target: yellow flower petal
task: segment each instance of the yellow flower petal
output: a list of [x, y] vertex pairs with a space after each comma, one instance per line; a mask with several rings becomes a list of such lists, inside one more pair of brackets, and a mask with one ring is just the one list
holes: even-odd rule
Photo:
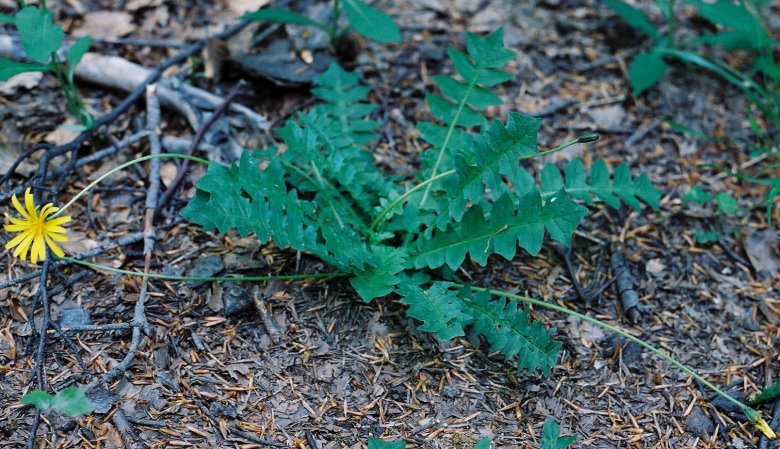
[[32, 231], [27, 230], [29, 231], [24, 231], [19, 235], [15, 237], [10, 241], [6, 244], [5, 249], [10, 249], [17, 246], [21, 244], [22, 241], [26, 239], [29, 235], [33, 234]]
[[40, 215], [40, 219], [44, 221], [48, 218], [47, 217], [58, 210], [60, 210], [58, 208], [54, 207], [52, 203], [47, 203], [41, 210]]
[[16, 249], [13, 254], [14, 257], [19, 257], [22, 259], [26, 259], [27, 254], [31, 244], [35, 236], [34, 232], [27, 232], [24, 236], [24, 237], [18, 245]]
[[11, 224], [9, 225], [4, 225], [4, 230], [10, 232], [18, 232], [23, 231], [29, 228], [29, 225], [25, 224]]
[[52, 240], [51, 236], [47, 235], [45, 236], [47, 244], [52, 252], [53, 253], [59, 258], [60, 258], [64, 257], [64, 253], [62, 249]]
[[14, 224], [25, 225], [29, 226], [30, 224], [30, 220], [28, 219], [21, 219], [13, 217], [9, 217], [9, 220]]
[[61, 242], [65, 242], [68, 241], [68, 237], [65, 235], [57, 233], [46, 233], [45, 236], [50, 238], [55, 241]]
[[763, 418], [759, 418], [756, 422], [753, 423], [757, 429], [761, 431], [766, 437], [770, 439], [774, 439], [777, 437], [775, 433], [765, 420]]
[[770, 439], [774, 439], [777, 437], [775, 433], [772, 429], [763, 418], [760, 413], [748, 407], [744, 407], [743, 411], [748, 421], [752, 424], [766, 436]]
[[29, 216], [32, 217], [37, 217], [36, 210], [35, 212], [34, 197], [29, 186], [25, 192], [25, 206]]
[[68, 231], [66, 229], [60, 226], [50, 226], [47, 224], [45, 228], [45, 233], [48, 234], [64, 234]]
[[31, 218], [26, 211], [17, 198], [15, 194], [12, 197], [12, 202], [15, 209], [24, 217], [29, 220]]
[[36, 235], [36, 238], [33, 240], [31, 258], [31, 262], [34, 264], [38, 262], [38, 260], [44, 260], [46, 257], [45, 236], [44, 238], [43, 235]]
[[69, 216], [62, 216], [64, 217], [59, 217], [48, 220], [46, 223], [55, 226], [64, 224], [69, 222], [73, 219]]

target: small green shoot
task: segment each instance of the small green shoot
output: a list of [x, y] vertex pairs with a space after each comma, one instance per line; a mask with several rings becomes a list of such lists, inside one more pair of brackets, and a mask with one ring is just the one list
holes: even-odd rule
[[[337, 48], [336, 44], [348, 31], [353, 31], [367, 38], [386, 43], [394, 43], [401, 42], [402, 38], [400, 30], [391, 17], [382, 11], [367, 4], [361, 0], [335, 0], [329, 22], [325, 23], [317, 21], [299, 13], [290, 10], [277, 8], [263, 8], [243, 16], [242, 20], [263, 21], [309, 26], [320, 29], [328, 34], [333, 48]], [[348, 25], [343, 28], [339, 28], [343, 13], [347, 16]]]
[[547, 417], [544, 424], [540, 447], [542, 449], [565, 449], [569, 446], [576, 440], [576, 436], [560, 437], [560, 430], [559, 426], [552, 417]]
[[29, 72], [50, 72], [54, 74], [63, 90], [70, 110], [79, 119], [81, 131], [93, 127], [94, 119], [85, 107], [81, 98], [74, 84], [74, 70], [88, 49], [91, 41], [88, 36], [78, 39], [66, 52], [66, 61], [61, 60], [58, 53], [64, 42], [64, 33], [61, 25], [55, 24], [52, 13], [44, 6], [26, 6], [21, 2], [22, 9], [13, 17], [13, 21], [6, 21], [15, 25], [21, 39], [24, 51], [27, 57], [33, 61], [32, 63], [14, 61], [6, 58], [0, 58], [0, 81], [5, 81], [18, 74]]
[[71, 417], [91, 414], [94, 409], [84, 391], [77, 387], [73, 386], [64, 389], [53, 396], [46, 392], [41, 390], [34, 390], [24, 395], [19, 401], [23, 404], [32, 405], [43, 413], [48, 413], [51, 411], [56, 411]]
[[696, 243], [701, 244], [717, 243], [721, 238], [721, 233], [713, 230], [707, 231], [701, 229], [697, 229], [694, 234], [694, 239]]

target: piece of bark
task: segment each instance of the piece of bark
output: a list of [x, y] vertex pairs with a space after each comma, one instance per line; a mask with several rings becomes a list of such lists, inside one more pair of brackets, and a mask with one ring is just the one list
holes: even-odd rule
[[611, 248], [611, 266], [615, 280], [616, 290], [624, 313], [632, 323], [637, 323], [640, 317], [639, 300], [638, 294], [634, 288], [633, 280], [633, 276], [628, 265], [628, 262], [622, 252], [621, 245], [613, 244]]

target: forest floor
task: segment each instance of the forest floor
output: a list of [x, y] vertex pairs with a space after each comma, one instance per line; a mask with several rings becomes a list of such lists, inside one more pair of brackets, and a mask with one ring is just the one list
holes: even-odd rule
[[[602, 329], [558, 313], [534, 311], [563, 344], [560, 360], [549, 376], [516, 372], [513, 366], [469, 336], [444, 344], [418, 330], [393, 297], [364, 304], [344, 280], [259, 283], [255, 285], [151, 280], [146, 301], [148, 332], [140, 338], [133, 363], [97, 397], [98, 413], [77, 419], [60, 418], [42, 423], [37, 439], [62, 447], [122, 447], [132, 437], [148, 447], [231, 447], [360, 448], [371, 436], [406, 440], [410, 448], [469, 448], [484, 435], [492, 438], [495, 448], [538, 448], [544, 418], [553, 416], [565, 435], [577, 435], [573, 448], [757, 448], [758, 434], [739, 414], [701, 388], [685, 373]], [[573, 269], [583, 286], [612, 281], [610, 243], [619, 243], [640, 298], [641, 314], [635, 325], [622, 312], [612, 286], [588, 304], [578, 298], [561, 253], [548, 243], [537, 258], [524, 253], [509, 262], [494, 256], [485, 269], [474, 265], [467, 271], [474, 284], [508, 289], [587, 313], [641, 336], [738, 396], [751, 395], [775, 381], [780, 369], [777, 346], [780, 335], [780, 276], [755, 270], [750, 258], [776, 257], [775, 229], [768, 229], [764, 209], [751, 209], [763, 192], [698, 166], [704, 163], [733, 167], [749, 160], [751, 136], [740, 92], [718, 79], [678, 66], [656, 87], [637, 99], [629, 93], [625, 66], [643, 41], [604, 5], [592, 0], [477, 1], [389, 0], [376, 3], [402, 26], [404, 43], [392, 46], [357, 39], [357, 58], [346, 66], [362, 73], [362, 81], [374, 89], [384, 127], [376, 157], [386, 169], [404, 177], [413, 172], [421, 142], [413, 124], [428, 114], [423, 94], [434, 89], [430, 76], [451, 71], [445, 48], [464, 46], [464, 31], [489, 32], [503, 26], [506, 45], [518, 53], [510, 68], [515, 78], [499, 88], [506, 105], [488, 111], [496, 118], [515, 110], [543, 117], [539, 146], [546, 149], [591, 130], [601, 134], [600, 141], [557, 154], [552, 162], [578, 156], [588, 161], [603, 158], [613, 166], [627, 160], [634, 174], [645, 172], [664, 194], [659, 212], [593, 208], [573, 242]], [[180, 51], [180, 46], [233, 24], [243, 8], [267, 2], [244, 0], [168, 2], [129, 0], [120, 11], [95, 0], [76, 0], [62, 4], [48, 1], [68, 33], [89, 32], [96, 40], [91, 52], [121, 57], [150, 68]], [[193, 167], [179, 195], [161, 210], [151, 271], [193, 275], [316, 273], [331, 270], [320, 261], [247, 238], [205, 232], [178, 216], [203, 169]], [[67, 254], [97, 251], [94, 262], [139, 271], [145, 264], [139, 240], [102, 251], [109, 244], [142, 231], [149, 174], [145, 167], [122, 172], [74, 207]], [[38, 288], [38, 277], [0, 290], [0, 447], [21, 447], [28, 440], [34, 413], [19, 403], [35, 363], [31, 300]], [[141, 286], [140, 279], [62, 265], [50, 282], [51, 315], [64, 326], [131, 322]], [[60, 146], [76, 135], [58, 128], [68, 114], [55, 80], [45, 77], [27, 84], [1, 85], [2, 172], [25, 149], [43, 141]], [[242, 79], [248, 81], [234, 100], [278, 124], [312, 102], [307, 86], [290, 80], [282, 86], [229, 63], [217, 80], [188, 75], [183, 79], [223, 97]], [[126, 356], [132, 339], [128, 330], [72, 334], [77, 349], [93, 373], [109, 372]], [[244, 127], [230, 110], [205, 137], [204, 156], [223, 160], [236, 156], [220, 150], [228, 139], [247, 147], [266, 146], [276, 135]], [[46, 348], [43, 376], [54, 391], [83, 379], [72, 348], [53, 334]], [[66, 201], [90, 181], [117, 164], [149, 152], [145, 139], [68, 174], [58, 199]], [[144, 106], [141, 100], [82, 146], [81, 158], [138, 132], [144, 125]], [[690, 185], [737, 191], [742, 212], [726, 217], [681, 200]], [[96, 116], [109, 111], [127, 94], [85, 83], [79, 85]], [[164, 108], [160, 130], [163, 137], [190, 142], [196, 132], [179, 112]], [[37, 170], [38, 153], [0, 188], [5, 197]], [[5, 253], [0, 283], [35, 271]], [[272, 40], [302, 40], [300, 28], [274, 27], [260, 45]], [[696, 244], [696, 229], [719, 230], [724, 236], [717, 244]], [[722, 141], [697, 139], [668, 125], [673, 121]], [[174, 178], [179, 162], [162, 162], [161, 177], [165, 186]], [[269, 316], [262, 318], [251, 303], [254, 296], [265, 300]], [[263, 24], [234, 39], [245, 39], [268, 29]], [[166, 76], [186, 76], [191, 60]], [[295, 8], [318, 8], [303, 0]], [[764, 416], [777, 418], [770, 403]], [[52, 171], [66, 163], [55, 159]]]

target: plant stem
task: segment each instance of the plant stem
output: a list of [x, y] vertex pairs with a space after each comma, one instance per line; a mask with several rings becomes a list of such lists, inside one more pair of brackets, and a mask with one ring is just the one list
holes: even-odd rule
[[152, 273], [145, 273], [115, 268], [69, 257], [64, 257], [60, 259], [67, 262], [84, 266], [100, 271], [106, 271], [120, 274], [145, 278], [178, 281], [186, 281], [207, 282], [211, 281], [220, 282], [245, 282], [256, 281], [289, 280], [324, 279], [349, 276], [349, 273], [343, 272], [325, 273], [290, 275], [260, 276], [234, 277], [209, 277], [187, 276], [168, 275]]
[[386, 207], [382, 211], [372, 223], [370, 229], [371, 232], [375, 232], [380, 224], [383, 222], [386, 215], [396, 207], [401, 204], [410, 196], [427, 186], [439, 180], [455, 174], [456, 170], [453, 169], [439, 174], [420, 183], [397, 198]]
[[68, 65], [60, 60], [55, 51], [51, 53], [52, 62], [51, 66], [56, 77], [65, 95], [69, 108], [83, 126], [91, 129], [94, 124], [94, 120], [85, 107], [80, 95], [79, 94], [68, 75]]
[[676, 27], [677, 29], [676, 18], [674, 12], [676, 4], [676, 0], [669, 0], [669, 10], [665, 12], [667, 13], [668, 33], [671, 43], [672, 48], [677, 48], [677, 45], [675, 41]]
[[[731, 396], [701, 376], [692, 369], [650, 344], [637, 337], [630, 334], [620, 328], [562, 306], [515, 294], [504, 291], [472, 286], [471, 289], [478, 291], [486, 291], [491, 294], [513, 300], [545, 308], [576, 317], [582, 320], [600, 327], [614, 333], [618, 334], [644, 348], [680, 369], [710, 389], [715, 393], [738, 407], [748, 416], [750, 412], [758, 413], [749, 407]], [[463, 285], [457, 284], [453, 285], [463, 287]]]
[[[448, 128], [447, 133], [444, 139], [438, 155], [431, 172], [431, 179], [436, 175], [443, 158], [461, 115], [467, 103], [467, 99], [476, 85], [478, 74], [481, 69], [477, 68], [472, 80], [468, 83], [466, 92], [458, 104], [456, 111], [451, 124]], [[424, 205], [430, 192], [430, 183], [424, 193], [419, 205], [420, 209]]]
[[77, 194], [67, 203], [55, 213], [51, 215], [51, 219], [60, 215], [79, 199], [97, 185], [107, 178], [115, 173], [135, 164], [149, 160], [159, 158], [177, 158], [190, 160], [201, 164], [208, 165], [210, 161], [198, 157], [189, 155], [172, 153], [159, 153], [161, 154], [143, 156], [132, 160], [117, 166], [107, 172], [88, 185]]
[[328, 32], [331, 41], [331, 45], [335, 50], [336, 46], [337, 40], [339, 36], [338, 23], [341, 16], [341, 5], [340, 0], [334, 0], [334, 5], [333, 10], [331, 14], [331, 19], [330, 28]]

